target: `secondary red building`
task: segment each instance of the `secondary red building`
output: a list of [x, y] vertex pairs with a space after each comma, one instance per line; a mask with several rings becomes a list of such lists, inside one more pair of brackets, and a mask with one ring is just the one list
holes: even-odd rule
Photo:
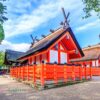
[[71, 62], [76, 64], [80, 64], [84, 66], [85, 64], [86, 67], [90, 67], [91, 66], [93, 70], [93, 74], [96, 75], [100, 75], [100, 44], [96, 44], [98, 45], [89, 46], [85, 48], [84, 49], [83, 47], [84, 57], [76, 59], [71, 60]]
[[84, 53], [84, 57], [78, 59], [74, 59], [70, 61], [78, 64], [85, 64], [87, 67], [91, 65], [91, 66], [96, 68], [99, 67], [100, 67], [100, 44], [96, 44], [98, 45], [89, 46], [85, 48], [82, 49]]

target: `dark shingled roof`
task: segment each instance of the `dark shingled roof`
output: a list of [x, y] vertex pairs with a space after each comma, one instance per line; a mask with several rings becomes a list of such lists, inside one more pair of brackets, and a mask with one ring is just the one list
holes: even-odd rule
[[62, 36], [67, 32], [69, 32], [69, 33], [74, 41], [77, 47], [78, 48], [81, 55], [84, 56], [84, 55], [75, 37], [70, 27], [66, 28], [68, 29], [60, 28], [51, 34], [50, 34], [44, 38], [34, 44], [32, 48], [25, 53], [20, 57], [18, 59], [28, 56], [37, 52], [39, 52], [47, 49], [48, 48]]
[[69, 60], [72, 62], [79, 62], [86, 61], [99, 59], [100, 55], [100, 45], [97, 45], [89, 47], [83, 49], [84, 54], [85, 56], [81, 58]]
[[17, 59], [25, 53], [21, 52], [10, 50], [6, 50], [5, 53], [5, 57], [4, 64], [5, 64], [9, 65], [11, 61], [12, 62], [17, 62]]

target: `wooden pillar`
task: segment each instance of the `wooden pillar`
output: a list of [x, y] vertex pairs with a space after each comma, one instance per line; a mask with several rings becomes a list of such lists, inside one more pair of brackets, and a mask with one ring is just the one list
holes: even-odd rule
[[35, 87], [36, 85], [36, 73], [35, 68], [36, 70], [36, 64], [34, 64], [33, 67], [33, 81]]
[[81, 81], [82, 79], [82, 68], [83, 67], [79, 66], [79, 77]]
[[64, 65], [64, 82], [67, 82], [67, 75], [68, 75], [67, 71], [67, 67], [68, 66]]
[[19, 65], [19, 80], [21, 76], [21, 67]]
[[54, 67], [54, 83], [57, 84], [58, 83], [57, 76], [57, 67], [55, 63], [53, 67]]
[[68, 60], [65, 62], [70, 63], [69, 60], [70, 60], [69, 57], [69, 53], [66, 54], [67, 58], [66, 60]]
[[92, 62], [90, 62], [90, 79], [92, 79]]
[[44, 63], [40, 65], [41, 69], [41, 78], [40, 76], [41, 80], [41, 86], [44, 86]]
[[75, 81], [75, 66], [72, 66], [72, 80]]
[[17, 66], [17, 79], [19, 76], [19, 66]]
[[17, 78], [19, 78], [19, 66], [17, 66]]
[[40, 65], [42, 62], [42, 55], [40, 55]]
[[60, 56], [60, 43], [58, 43], [58, 63], [60, 64], [61, 61]]
[[36, 56], [34, 56], [34, 62], [36, 65]]
[[47, 54], [46, 58], [48, 63], [50, 63], [50, 49], [47, 53]]
[[87, 68], [85, 64], [84, 63], [85, 71], [85, 78], [87, 81]]
[[23, 65], [21, 71], [22, 69], [22, 81], [23, 79], [23, 67], [24, 67]]
[[27, 79], [29, 82], [29, 65], [27, 65]]

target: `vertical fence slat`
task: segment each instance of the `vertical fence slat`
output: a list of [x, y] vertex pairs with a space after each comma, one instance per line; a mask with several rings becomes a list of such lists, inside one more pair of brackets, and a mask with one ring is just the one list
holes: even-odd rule
[[33, 82], [35, 87], [36, 83], [36, 74], [35, 76], [36, 72], [35, 74], [36, 65], [34, 65], [33, 68]]
[[67, 82], [67, 73], [68, 75], [67, 71], [67, 67], [68, 66], [64, 65], [64, 82]]
[[92, 66], [90, 66], [90, 79], [92, 79]]
[[27, 79], [29, 82], [29, 65], [27, 65]]
[[41, 85], [44, 86], [44, 65], [43, 63], [41, 67], [40, 65], [41, 71]]
[[57, 67], [55, 63], [53, 67], [54, 71], [54, 83], [57, 84]]
[[80, 65], [79, 70], [79, 77], [81, 81], [82, 79], [82, 67]]
[[85, 65], [85, 78], [87, 81], [87, 69]]
[[72, 66], [72, 80], [75, 81], [75, 68], [76, 67]]

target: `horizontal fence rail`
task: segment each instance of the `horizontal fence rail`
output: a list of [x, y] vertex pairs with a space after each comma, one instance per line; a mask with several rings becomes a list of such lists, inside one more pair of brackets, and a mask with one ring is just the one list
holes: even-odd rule
[[92, 78], [92, 69], [91, 67], [85, 68], [87, 67], [75, 66], [65, 65], [49, 64], [42, 64], [38, 65], [34, 65], [28, 66], [30, 65], [25, 66], [13, 67], [10, 68], [10, 73], [11, 77], [19, 79], [22, 79], [23, 81], [27, 80], [28, 81], [32, 81], [34, 84], [35, 86], [38, 79], [39, 80], [41, 85], [44, 86], [46, 83], [46, 81], [54, 81], [55, 84], [57, 84], [59, 80], [64, 80], [62, 81], [66, 82], [70, 80], [74, 81], [77, 80], [82, 80], [83, 78], [86, 79]]

